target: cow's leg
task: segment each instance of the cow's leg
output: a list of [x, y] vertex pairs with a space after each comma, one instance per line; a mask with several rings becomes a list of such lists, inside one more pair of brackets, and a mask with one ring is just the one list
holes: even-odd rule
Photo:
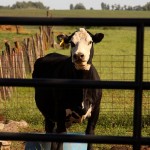
[[46, 133], [53, 133], [55, 130], [55, 122], [54, 122], [49, 119], [45, 118], [45, 129]]
[[[56, 132], [61, 134], [66, 132], [65, 120], [66, 114], [65, 110], [61, 108], [59, 108], [59, 113], [58, 117], [57, 126]], [[63, 142], [57, 142], [57, 150], [63, 150]]]
[[[91, 116], [88, 120], [88, 124], [86, 130], [86, 134], [89, 134], [94, 135], [95, 133], [94, 132], [97, 121], [99, 116], [99, 111], [100, 109], [97, 105], [97, 108], [94, 108], [92, 111]], [[87, 150], [93, 150], [92, 145], [93, 144], [88, 144], [88, 146]]]
[[[66, 131], [66, 129], [64, 125], [65, 125], [64, 122], [65, 121], [58, 121], [57, 123], [57, 127], [56, 132], [62, 134], [60, 133], [65, 133]], [[55, 146], [57, 147], [56, 150], [63, 150], [63, 142], [58, 142], [56, 143], [55, 141]]]
[[[46, 118], [45, 119], [45, 129], [46, 133], [54, 133], [55, 131], [55, 122], [52, 122], [50, 119]], [[51, 142], [51, 150], [57, 150], [57, 146], [56, 142]]]

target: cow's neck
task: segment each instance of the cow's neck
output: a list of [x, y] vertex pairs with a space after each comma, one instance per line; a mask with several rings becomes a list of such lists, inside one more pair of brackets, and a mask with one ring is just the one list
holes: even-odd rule
[[88, 79], [92, 76], [91, 75], [92, 64], [90, 64], [90, 69], [88, 70], [77, 70], [74, 66], [74, 72], [76, 76], [75, 78], [78, 79]]

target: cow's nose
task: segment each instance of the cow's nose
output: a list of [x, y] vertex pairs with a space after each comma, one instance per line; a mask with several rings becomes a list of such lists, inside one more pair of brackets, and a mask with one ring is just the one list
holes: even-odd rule
[[84, 59], [84, 54], [82, 53], [76, 53], [78, 54], [74, 54], [73, 57], [75, 60], [80, 60]]

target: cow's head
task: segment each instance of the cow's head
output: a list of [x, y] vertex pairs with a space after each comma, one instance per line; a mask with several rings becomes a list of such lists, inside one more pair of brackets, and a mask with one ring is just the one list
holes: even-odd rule
[[97, 33], [94, 35], [89, 32], [83, 28], [80, 28], [79, 30], [75, 32], [71, 35], [69, 36], [65, 36], [63, 40], [66, 43], [70, 43], [71, 45], [71, 53], [72, 61], [75, 65], [75, 68], [78, 70], [89, 70], [91, 65], [94, 52], [93, 45], [93, 43], [98, 43], [103, 39], [104, 35], [105, 34], [99, 33]]

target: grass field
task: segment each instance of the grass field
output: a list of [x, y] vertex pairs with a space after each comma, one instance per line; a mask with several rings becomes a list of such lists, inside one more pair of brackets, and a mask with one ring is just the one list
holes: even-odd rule
[[[94, 63], [100, 75], [102, 80], [119, 80], [123, 81], [127, 80], [132, 81], [134, 80], [135, 54], [135, 29], [128, 29], [124, 28], [120, 29], [102, 29], [104, 28], [94, 29], [89, 30], [94, 33], [101, 32], [105, 34], [104, 40], [99, 44], [95, 44], [95, 52]], [[101, 111], [99, 120], [97, 124], [96, 135], [125, 135], [132, 136], [133, 114], [133, 110], [134, 92], [129, 90], [103, 90], [103, 96], [101, 106]], [[3, 102], [4, 113], [7, 119], [19, 120], [23, 119], [27, 121], [30, 125], [30, 131], [43, 131], [43, 118], [39, 112], [36, 108], [34, 100], [34, 90], [31, 88], [17, 88], [11, 100]], [[150, 96], [149, 91], [145, 91], [143, 97], [143, 125], [142, 136], [150, 136], [150, 127], [149, 112], [150, 102], [149, 98]], [[69, 129], [69, 131], [74, 132], [84, 132], [86, 122], [81, 125], [76, 125]], [[145, 71], [148, 71], [144, 76], [146, 81], [149, 81], [150, 77], [149, 71], [150, 62], [145, 60]], [[45, 53], [52, 52], [58, 52], [64, 54], [69, 55], [69, 49], [63, 50], [52, 49]], [[145, 54], [149, 56], [149, 50], [150, 48], [146, 37], [145, 48]], [[69, 34], [73, 29], [65, 29], [64, 32]], [[148, 37], [150, 33], [148, 28], [145, 36]], [[106, 147], [106, 145], [104, 146], [101, 145], [97, 147]], [[59, 31], [59, 27], [54, 30]], [[149, 59], [145, 56], [146, 60]]]
[[[95, 10], [49, 10], [49, 15], [53, 17], [86, 17], [103, 18], [135, 18], [149, 18], [150, 14], [150, 12], [148, 11], [113, 11]], [[0, 16], [29, 16], [34, 17], [32, 16], [46, 17], [47, 15], [47, 10], [33, 9], [35, 10], [27, 9], [17, 9], [13, 10], [9, 9], [0, 9]]]
[[[91, 27], [89, 30], [93, 33], [102, 32], [105, 36], [104, 40], [100, 43], [95, 45], [95, 54], [93, 62], [97, 69], [100, 75], [102, 80], [134, 81], [135, 66], [136, 32], [135, 28], [122, 28], [118, 27], [114, 28], [104, 27], [106, 28]], [[101, 110], [99, 120], [97, 124], [96, 133], [98, 135], [115, 135], [126, 136], [124, 135], [132, 136], [133, 126], [133, 111], [134, 95], [134, 91], [130, 90], [103, 90], [103, 96], [101, 106]], [[11, 100], [5, 101], [1, 101], [2, 111], [5, 115], [7, 119], [19, 120], [24, 119], [30, 124], [30, 128], [26, 131], [43, 131], [43, 118], [39, 112], [36, 108], [34, 100], [34, 90], [31, 88], [16, 88], [16, 91], [13, 95]], [[111, 11], [100, 11], [96, 10], [84, 11], [66, 11], [52, 10], [51, 12], [53, 17], [79, 17], [78, 14], [81, 17], [125, 17], [149, 17], [150, 12]], [[142, 136], [150, 136], [150, 91], [143, 91], [143, 123]], [[144, 59], [144, 73], [143, 73], [145, 81], [150, 81], [150, 47], [149, 42], [150, 32], [149, 28], [145, 28]], [[24, 10], [0, 10], [0, 16], [30, 16], [31, 13], [34, 16], [46, 16], [46, 10], [29, 10], [28, 12]], [[30, 33], [17, 35], [14, 33], [4, 33], [0, 35], [0, 41], [4, 39], [12, 40], [13, 39], [22, 39], [27, 36], [30, 36]], [[76, 27], [54, 27], [54, 32], [58, 32], [62, 31], [68, 34], [73, 32]], [[86, 122], [81, 125], [76, 125], [70, 128], [69, 131], [79, 132], [84, 132]], [[51, 49], [45, 53], [54, 52], [58, 52], [64, 54], [69, 55], [70, 51], [67, 49], [63, 50]], [[109, 149], [111, 146], [101, 145], [96, 145], [97, 150], [105, 149]], [[30, 29], [28, 26], [28, 32]]]

